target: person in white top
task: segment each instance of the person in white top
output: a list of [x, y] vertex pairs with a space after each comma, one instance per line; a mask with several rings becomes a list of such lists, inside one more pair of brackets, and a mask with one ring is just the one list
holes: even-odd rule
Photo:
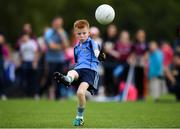
[[21, 38], [20, 53], [22, 64], [21, 66], [22, 70], [22, 85], [25, 91], [26, 95], [31, 96], [37, 96], [38, 92], [37, 80], [36, 79], [37, 75], [38, 57], [38, 47], [35, 41], [31, 39], [30, 39], [29, 35], [25, 34], [23, 34]]
[[38, 48], [34, 40], [29, 39], [29, 36], [28, 35], [24, 35], [22, 38], [22, 43], [20, 47], [20, 51], [22, 58], [23, 61], [26, 62], [34, 62], [36, 57], [36, 55]]

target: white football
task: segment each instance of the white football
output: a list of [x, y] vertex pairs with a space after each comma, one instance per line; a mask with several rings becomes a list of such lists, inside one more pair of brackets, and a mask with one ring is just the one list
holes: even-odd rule
[[95, 13], [95, 17], [96, 19], [99, 23], [104, 25], [107, 24], [111, 23], [114, 19], [115, 15], [115, 11], [114, 10], [111, 6], [106, 4], [103, 4], [101, 5], [96, 9]]

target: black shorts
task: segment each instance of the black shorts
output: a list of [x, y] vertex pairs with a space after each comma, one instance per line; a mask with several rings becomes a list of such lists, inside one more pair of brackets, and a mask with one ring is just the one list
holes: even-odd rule
[[87, 82], [89, 84], [89, 88], [87, 89], [91, 94], [95, 94], [97, 92], [98, 88], [99, 75], [98, 74], [96, 71], [89, 69], [84, 68], [82, 69], [76, 69], [74, 70], [78, 73], [79, 77], [78, 80], [73, 82], [72, 85], [79, 86], [81, 82]]

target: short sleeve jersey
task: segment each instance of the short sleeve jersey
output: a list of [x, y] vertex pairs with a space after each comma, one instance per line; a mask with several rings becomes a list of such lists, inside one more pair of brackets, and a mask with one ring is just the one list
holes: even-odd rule
[[99, 49], [99, 48], [98, 44], [93, 41], [95, 40], [93, 40], [89, 37], [84, 43], [80, 43], [80, 42], [75, 46], [74, 50], [74, 54], [76, 62], [74, 70], [75, 69], [80, 69], [85, 68], [93, 70], [97, 72], [98, 70], [99, 61], [96, 57], [94, 53], [94, 50]]

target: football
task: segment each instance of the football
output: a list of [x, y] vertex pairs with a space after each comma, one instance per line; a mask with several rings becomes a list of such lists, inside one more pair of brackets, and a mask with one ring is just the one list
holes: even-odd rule
[[96, 10], [95, 13], [95, 17], [97, 21], [101, 24], [105, 25], [110, 23], [114, 20], [115, 16], [115, 11], [114, 10], [110, 5], [106, 4], [104, 4], [100, 5]]

